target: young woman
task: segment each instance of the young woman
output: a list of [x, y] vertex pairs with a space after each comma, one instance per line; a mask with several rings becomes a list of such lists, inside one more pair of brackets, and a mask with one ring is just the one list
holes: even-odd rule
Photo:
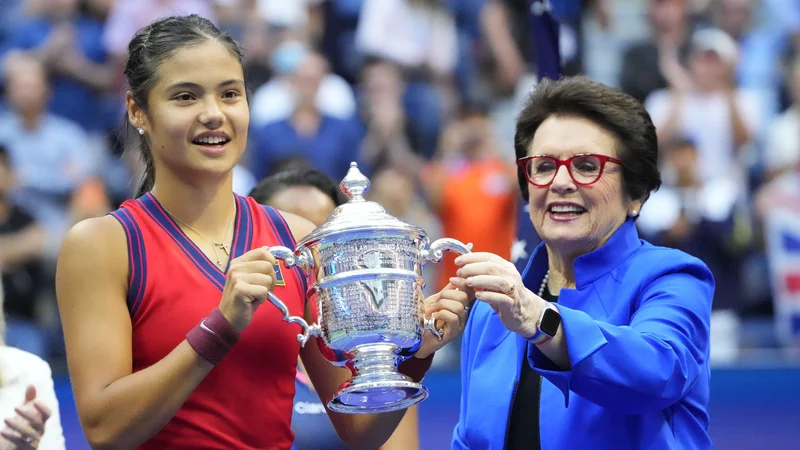
[[[310, 316], [304, 302], [304, 282], [299, 272], [278, 264], [265, 247], [276, 245], [292, 246], [314, 228], [306, 219], [258, 205], [253, 199], [236, 196], [232, 190], [232, 170], [246, 147], [249, 114], [239, 47], [207, 20], [195, 15], [163, 19], [139, 31], [131, 42], [125, 71], [130, 87], [126, 103], [128, 121], [141, 139], [141, 152], [147, 167], [139, 197], [108, 216], [82, 221], [68, 233], [59, 259], [56, 282], [71, 378], [83, 429], [92, 448], [250, 449], [291, 448], [293, 438], [290, 426], [296, 364], [299, 354], [321, 400], [326, 403], [351, 373], [326, 361], [313, 341], [301, 348], [296, 339], [299, 327], [282, 322], [280, 313], [271, 304], [260, 308], [271, 290], [286, 303], [292, 315]], [[400, 369], [419, 380], [430, 365], [431, 355], [463, 330], [467, 297], [462, 290], [448, 289], [428, 299], [426, 309], [446, 330], [442, 342], [427, 333], [419, 352]], [[403, 411], [377, 415], [328, 414], [340, 437], [349, 448], [377, 448], [387, 440], [403, 416]]]

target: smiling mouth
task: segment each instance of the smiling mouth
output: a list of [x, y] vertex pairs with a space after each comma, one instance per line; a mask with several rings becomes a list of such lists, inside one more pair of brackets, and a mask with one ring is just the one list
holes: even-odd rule
[[581, 206], [577, 205], [552, 205], [548, 208], [548, 212], [553, 215], [559, 217], [564, 217], [577, 216], [582, 214], [586, 212], [586, 209]]
[[231, 140], [226, 137], [201, 137], [192, 140], [192, 144], [215, 148], [221, 147], [227, 144]]

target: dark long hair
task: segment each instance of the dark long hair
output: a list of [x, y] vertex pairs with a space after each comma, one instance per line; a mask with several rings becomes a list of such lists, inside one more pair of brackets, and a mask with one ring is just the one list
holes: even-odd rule
[[[221, 31], [209, 20], [197, 15], [169, 17], [155, 22], [139, 30], [129, 44], [127, 62], [124, 71], [133, 100], [146, 114], [148, 110], [148, 95], [158, 80], [160, 66], [181, 49], [208, 41], [216, 41], [222, 43], [241, 64], [243, 52], [235, 40]], [[147, 138], [139, 135], [132, 125], [126, 111], [125, 117], [126, 151], [138, 146], [141, 158], [145, 165], [145, 171], [135, 197], [139, 197], [152, 189], [155, 181], [155, 166], [150, 144]]]

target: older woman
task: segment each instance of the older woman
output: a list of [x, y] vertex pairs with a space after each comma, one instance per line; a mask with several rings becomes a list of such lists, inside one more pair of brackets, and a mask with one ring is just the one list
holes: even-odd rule
[[519, 449], [710, 449], [707, 406], [709, 395], [709, 324], [714, 281], [707, 267], [700, 261], [677, 250], [656, 247], [639, 239], [634, 221], [649, 193], [660, 186], [656, 133], [650, 117], [639, 102], [618, 91], [583, 78], [566, 78], [554, 82], [545, 80], [531, 93], [518, 118], [515, 142], [521, 190], [530, 207], [530, 219], [544, 242], [537, 248], [521, 276], [513, 264], [493, 254], [475, 253], [457, 257], [458, 273], [453, 283], [474, 288], [476, 300], [464, 334], [462, 353], [462, 395], [460, 417], [452, 440], [452, 448]]

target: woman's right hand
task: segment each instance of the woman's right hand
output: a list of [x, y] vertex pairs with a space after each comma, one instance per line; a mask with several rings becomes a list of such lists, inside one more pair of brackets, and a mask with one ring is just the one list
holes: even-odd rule
[[231, 261], [227, 274], [227, 278], [219, 308], [223, 315], [236, 330], [241, 332], [249, 325], [257, 308], [265, 301], [269, 293], [275, 285], [276, 276], [274, 267], [276, 260], [266, 247], [261, 247], [250, 251]]

